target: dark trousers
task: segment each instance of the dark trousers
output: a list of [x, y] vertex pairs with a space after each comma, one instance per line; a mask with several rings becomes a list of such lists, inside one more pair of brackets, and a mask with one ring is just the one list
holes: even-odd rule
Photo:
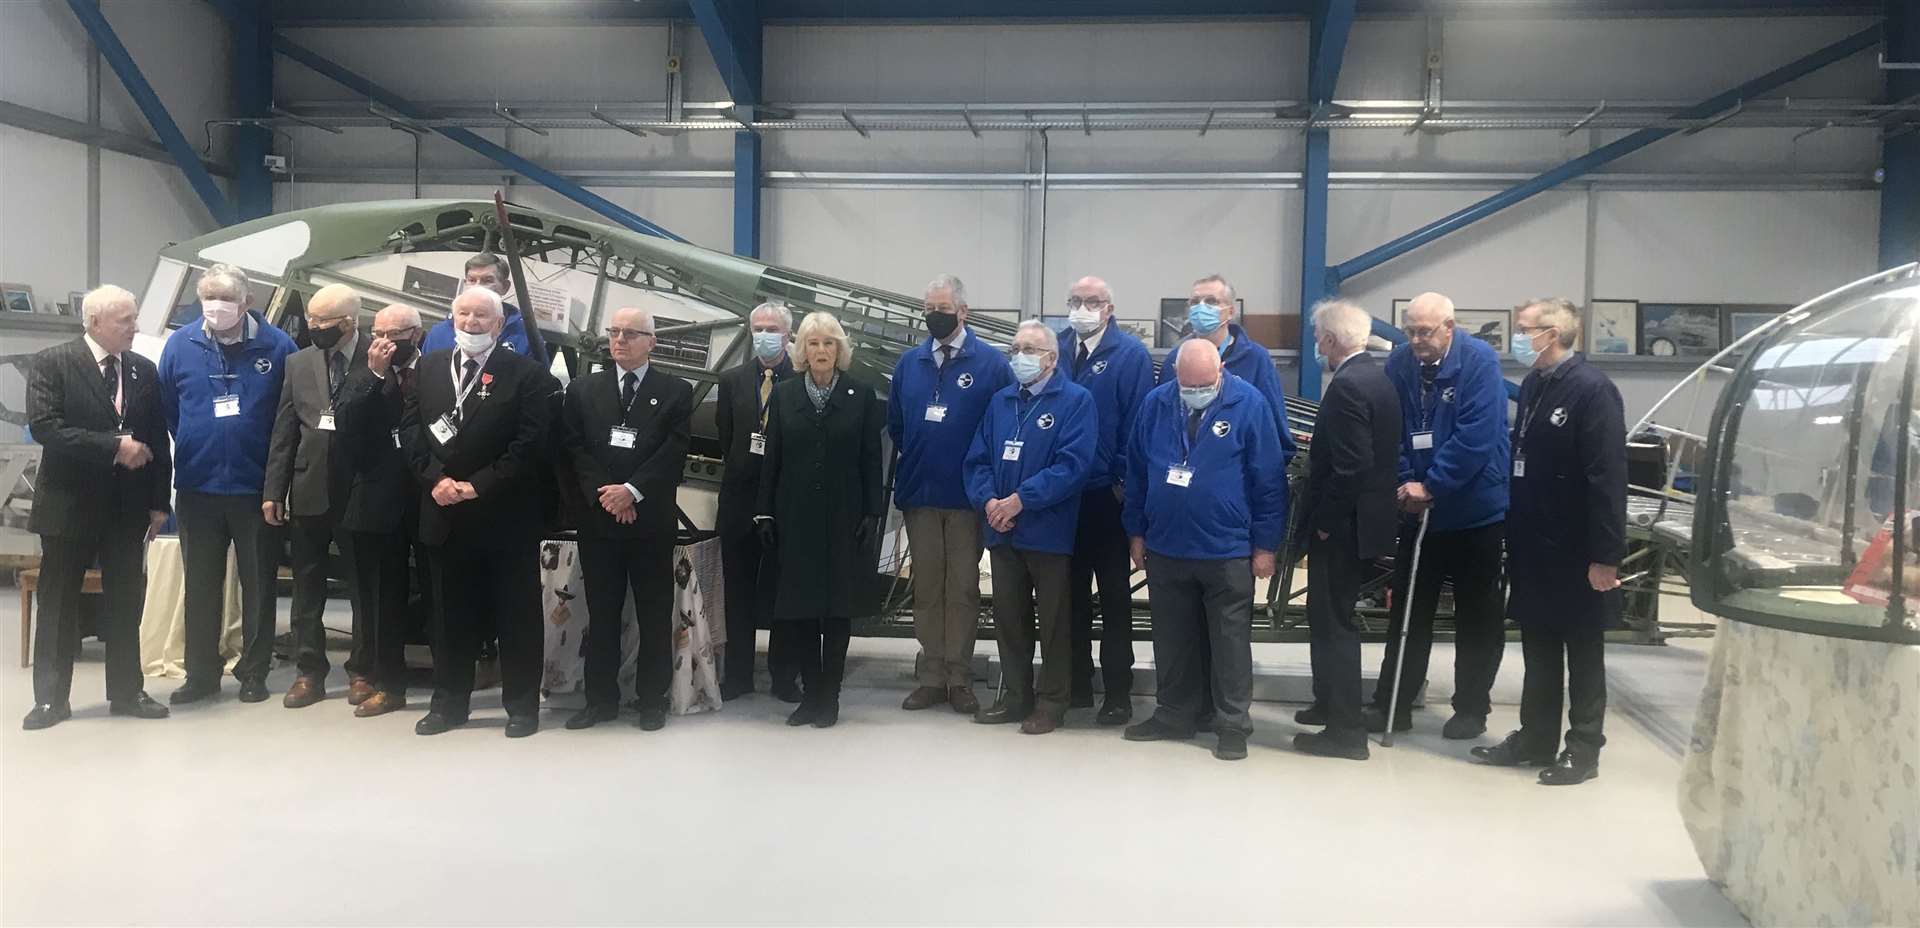
[[354, 603], [356, 651], [365, 643], [358, 672], [350, 659], [348, 671], [363, 674], [381, 691], [394, 696], [404, 696], [406, 690], [404, 652], [410, 616], [408, 606], [410, 587], [409, 542], [401, 533], [352, 533], [349, 549], [356, 573], [350, 589]]
[[290, 629], [293, 639], [295, 664], [300, 675], [323, 680], [331, 668], [327, 657], [323, 613], [328, 594], [328, 569], [331, 562], [330, 546], [340, 546], [351, 611], [352, 646], [344, 668], [350, 676], [367, 676], [370, 646], [366, 638], [359, 597], [355, 593], [355, 558], [351, 546], [351, 534], [338, 528], [336, 518], [331, 514], [308, 516], [290, 516], [288, 525], [292, 562], [292, 599], [290, 611]]
[[260, 495], [214, 495], [179, 490], [176, 496], [176, 515], [182, 552], [184, 579], [184, 664], [189, 681], [217, 681], [223, 667], [219, 652], [225, 596], [226, 557], [229, 546], [234, 550], [241, 594], [243, 648], [232, 674], [239, 680], [263, 679], [270, 669], [277, 618], [276, 586], [282, 534], [263, 520]]
[[125, 526], [82, 526], [80, 535], [43, 535], [38, 592], [40, 616], [33, 644], [33, 679], [35, 704], [61, 705], [69, 702], [73, 664], [79, 648], [80, 601], [85, 572], [99, 561], [103, 594], [99, 631], [106, 644], [106, 697], [111, 701], [131, 699], [142, 691], [138, 635], [145, 595], [143, 551], [145, 524]]
[[475, 662], [485, 628], [497, 629], [502, 681], [502, 704], [509, 716], [529, 716], [538, 712], [544, 646], [537, 542], [529, 536], [523, 544], [495, 547], [452, 542], [432, 548], [429, 558], [435, 589], [431, 634], [434, 666], [433, 710], [458, 721], [467, 718], [475, 677]]
[[[1404, 719], [1427, 676], [1433, 636], [1433, 620], [1443, 582], [1451, 579], [1454, 591], [1456, 638], [1452, 709], [1459, 714], [1485, 716], [1490, 712], [1490, 691], [1496, 677], [1505, 647], [1505, 610], [1499, 587], [1505, 524], [1498, 522], [1488, 526], [1452, 532], [1429, 531], [1421, 548], [1420, 568], [1412, 600], [1412, 624], [1407, 633], [1407, 647], [1396, 717]], [[1391, 698], [1392, 671], [1397, 657], [1408, 570], [1412, 562], [1417, 522], [1402, 527], [1398, 544], [1387, 649], [1372, 702], [1383, 709]]]
[[[1070, 555], [1021, 550], [1006, 543], [990, 548], [990, 562], [994, 581], [993, 612], [1007, 702], [1059, 719], [1065, 716], [1070, 693]], [[1036, 621], [1043, 666], [1036, 685], [1033, 663], [1036, 640]]]
[[1131, 570], [1128, 537], [1121, 523], [1121, 503], [1114, 497], [1112, 485], [1089, 490], [1082, 495], [1071, 567], [1072, 660], [1071, 688], [1074, 695], [1090, 695], [1094, 673], [1093, 649], [1094, 583], [1098, 583], [1101, 626], [1099, 662], [1104, 689], [1109, 698], [1122, 697], [1131, 692], [1133, 667]]
[[668, 705], [672, 672], [674, 576], [672, 534], [659, 538], [580, 538], [578, 546], [589, 619], [585, 640], [586, 694], [590, 705], [618, 706], [624, 606], [629, 590], [634, 598], [639, 647], [636, 670], [636, 698], [642, 710], [664, 710]]
[[[1156, 669], [1157, 697], [1156, 719], [1175, 730], [1191, 732], [1197, 727], [1210, 692], [1215, 714], [1215, 730], [1251, 732], [1250, 709], [1252, 682], [1250, 628], [1253, 587], [1250, 559], [1190, 560], [1167, 557], [1148, 551], [1146, 563]], [[1211, 654], [1211, 665], [1203, 663], [1202, 652]]]
[[[775, 570], [773, 552], [764, 552], [757, 534], [750, 523], [743, 526], [726, 526], [721, 535], [727, 635], [724, 687], [748, 693], [753, 690], [756, 641], [756, 632], [771, 601], [770, 582]], [[773, 634], [769, 637], [768, 670], [776, 689], [796, 683], [800, 673], [797, 654], [788, 653], [784, 646], [793, 636], [782, 633], [782, 623], [770, 623]], [[737, 491], [723, 488], [723, 494]]]
[[800, 668], [805, 701], [811, 704], [837, 703], [844, 678], [847, 653], [851, 635], [851, 621], [847, 618], [825, 618], [809, 620], [775, 620], [774, 634], [784, 637], [786, 646]]
[[1603, 723], [1607, 699], [1604, 659], [1604, 630], [1599, 624], [1586, 622], [1568, 625], [1552, 622], [1521, 622], [1523, 656], [1525, 663], [1521, 711], [1521, 734], [1526, 750], [1544, 755], [1557, 753], [1563, 696], [1567, 697], [1568, 729], [1564, 738], [1568, 749], [1597, 753], [1604, 744]]
[[1360, 638], [1353, 611], [1362, 584], [1365, 561], [1359, 558], [1352, 539], [1319, 539], [1316, 533], [1309, 545], [1308, 582], [1308, 612], [1310, 627], [1310, 652], [1315, 703], [1325, 709], [1328, 719], [1327, 736], [1352, 743], [1366, 740], [1361, 708]]

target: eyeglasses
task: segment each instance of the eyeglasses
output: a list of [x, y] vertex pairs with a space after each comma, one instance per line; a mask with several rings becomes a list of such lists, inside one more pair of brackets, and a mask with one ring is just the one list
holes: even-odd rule
[[418, 326], [407, 327], [388, 330], [374, 330], [372, 334], [376, 338], [385, 338], [391, 340], [397, 340], [398, 337], [409, 332], [417, 331]]
[[656, 334], [652, 331], [616, 327], [607, 329], [607, 334], [610, 340], [633, 340], [643, 337], [652, 337]]
[[1516, 328], [1516, 333], [1524, 335], [1532, 336], [1543, 332], [1550, 331], [1556, 328], [1555, 326], [1521, 326]]
[[307, 324], [309, 329], [324, 329], [336, 327], [349, 321], [350, 317], [344, 316], [337, 317], [308, 317]]
[[1206, 297], [1190, 299], [1188, 304], [1190, 307], [1203, 304], [1216, 307], [1217, 308], [1224, 307], [1226, 304], [1216, 297], [1210, 296]]
[[1437, 326], [1430, 327], [1408, 327], [1403, 330], [1410, 338], [1423, 339], [1431, 338], [1445, 331], [1445, 327]]
[[1083, 307], [1097, 312], [1111, 304], [1108, 300], [1096, 297], [1084, 299], [1076, 297], [1071, 297], [1065, 302], [1069, 309], [1078, 309]]

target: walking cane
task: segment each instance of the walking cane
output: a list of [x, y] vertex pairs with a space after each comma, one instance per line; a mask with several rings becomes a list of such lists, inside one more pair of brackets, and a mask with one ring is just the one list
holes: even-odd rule
[[1385, 747], [1392, 747], [1394, 738], [1394, 724], [1405, 658], [1405, 650], [1410, 622], [1414, 590], [1424, 537], [1426, 533], [1431, 506], [1422, 512], [1408, 570], [1408, 577], [1402, 605], [1402, 627], [1400, 631], [1391, 690], [1391, 697], [1387, 710], [1386, 726], [1381, 745]]

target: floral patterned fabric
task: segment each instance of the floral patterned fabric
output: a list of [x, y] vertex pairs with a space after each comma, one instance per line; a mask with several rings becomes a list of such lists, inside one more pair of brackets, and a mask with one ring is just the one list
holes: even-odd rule
[[[718, 538], [673, 548], [675, 570], [673, 675], [670, 690], [670, 711], [677, 716], [718, 709], [721, 704], [717, 659], [725, 642], [719, 544]], [[588, 621], [576, 543], [569, 541], [543, 541], [540, 549], [545, 641], [543, 689], [548, 697], [574, 693], [584, 688], [584, 644]], [[620, 683], [623, 703], [632, 701], [635, 693], [635, 664], [639, 649], [631, 594], [624, 605]]]
[[1755, 925], [1920, 925], [1920, 652], [1920, 648], [1803, 634], [1728, 620], [1721, 624], [1680, 785], [1680, 812], [1707, 873]]

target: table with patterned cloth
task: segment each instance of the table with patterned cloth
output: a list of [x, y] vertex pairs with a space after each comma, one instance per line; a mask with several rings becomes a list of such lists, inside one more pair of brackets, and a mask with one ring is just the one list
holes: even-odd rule
[[[674, 572], [673, 668], [669, 710], [677, 716], [720, 709], [721, 703], [718, 660], [725, 642], [724, 595], [718, 538], [673, 548]], [[543, 611], [545, 619], [545, 657], [543, 687], [550, 705], [584, 705], [584, 645], [588, 619], [576, 544], [572, 541], [546, 540], [540, 546]], [[629, 592], [624, 605], [620, 683], [623, 703], [633, 701], [635, 691], [635, 665], [639, 648], [633, 598]]]
[[1727, 620], [1720, 627], [1679, 789], [1680, 811], [1707, 874], [1755, 925], [1920, 925], [1920, 647], [1810, 635]]
[[[140, 659], [142, 671], [148, 677], [184, 677], [184, 572], [178, 536], [159, 536], [147, 545], [146, 556], [147, 583], [140, 630]], [[222, 628], [219, 644], [224, 668], [230, 670], [240, 653], [243, 641], [238, 577], [234, 551], [228, 550]]]

